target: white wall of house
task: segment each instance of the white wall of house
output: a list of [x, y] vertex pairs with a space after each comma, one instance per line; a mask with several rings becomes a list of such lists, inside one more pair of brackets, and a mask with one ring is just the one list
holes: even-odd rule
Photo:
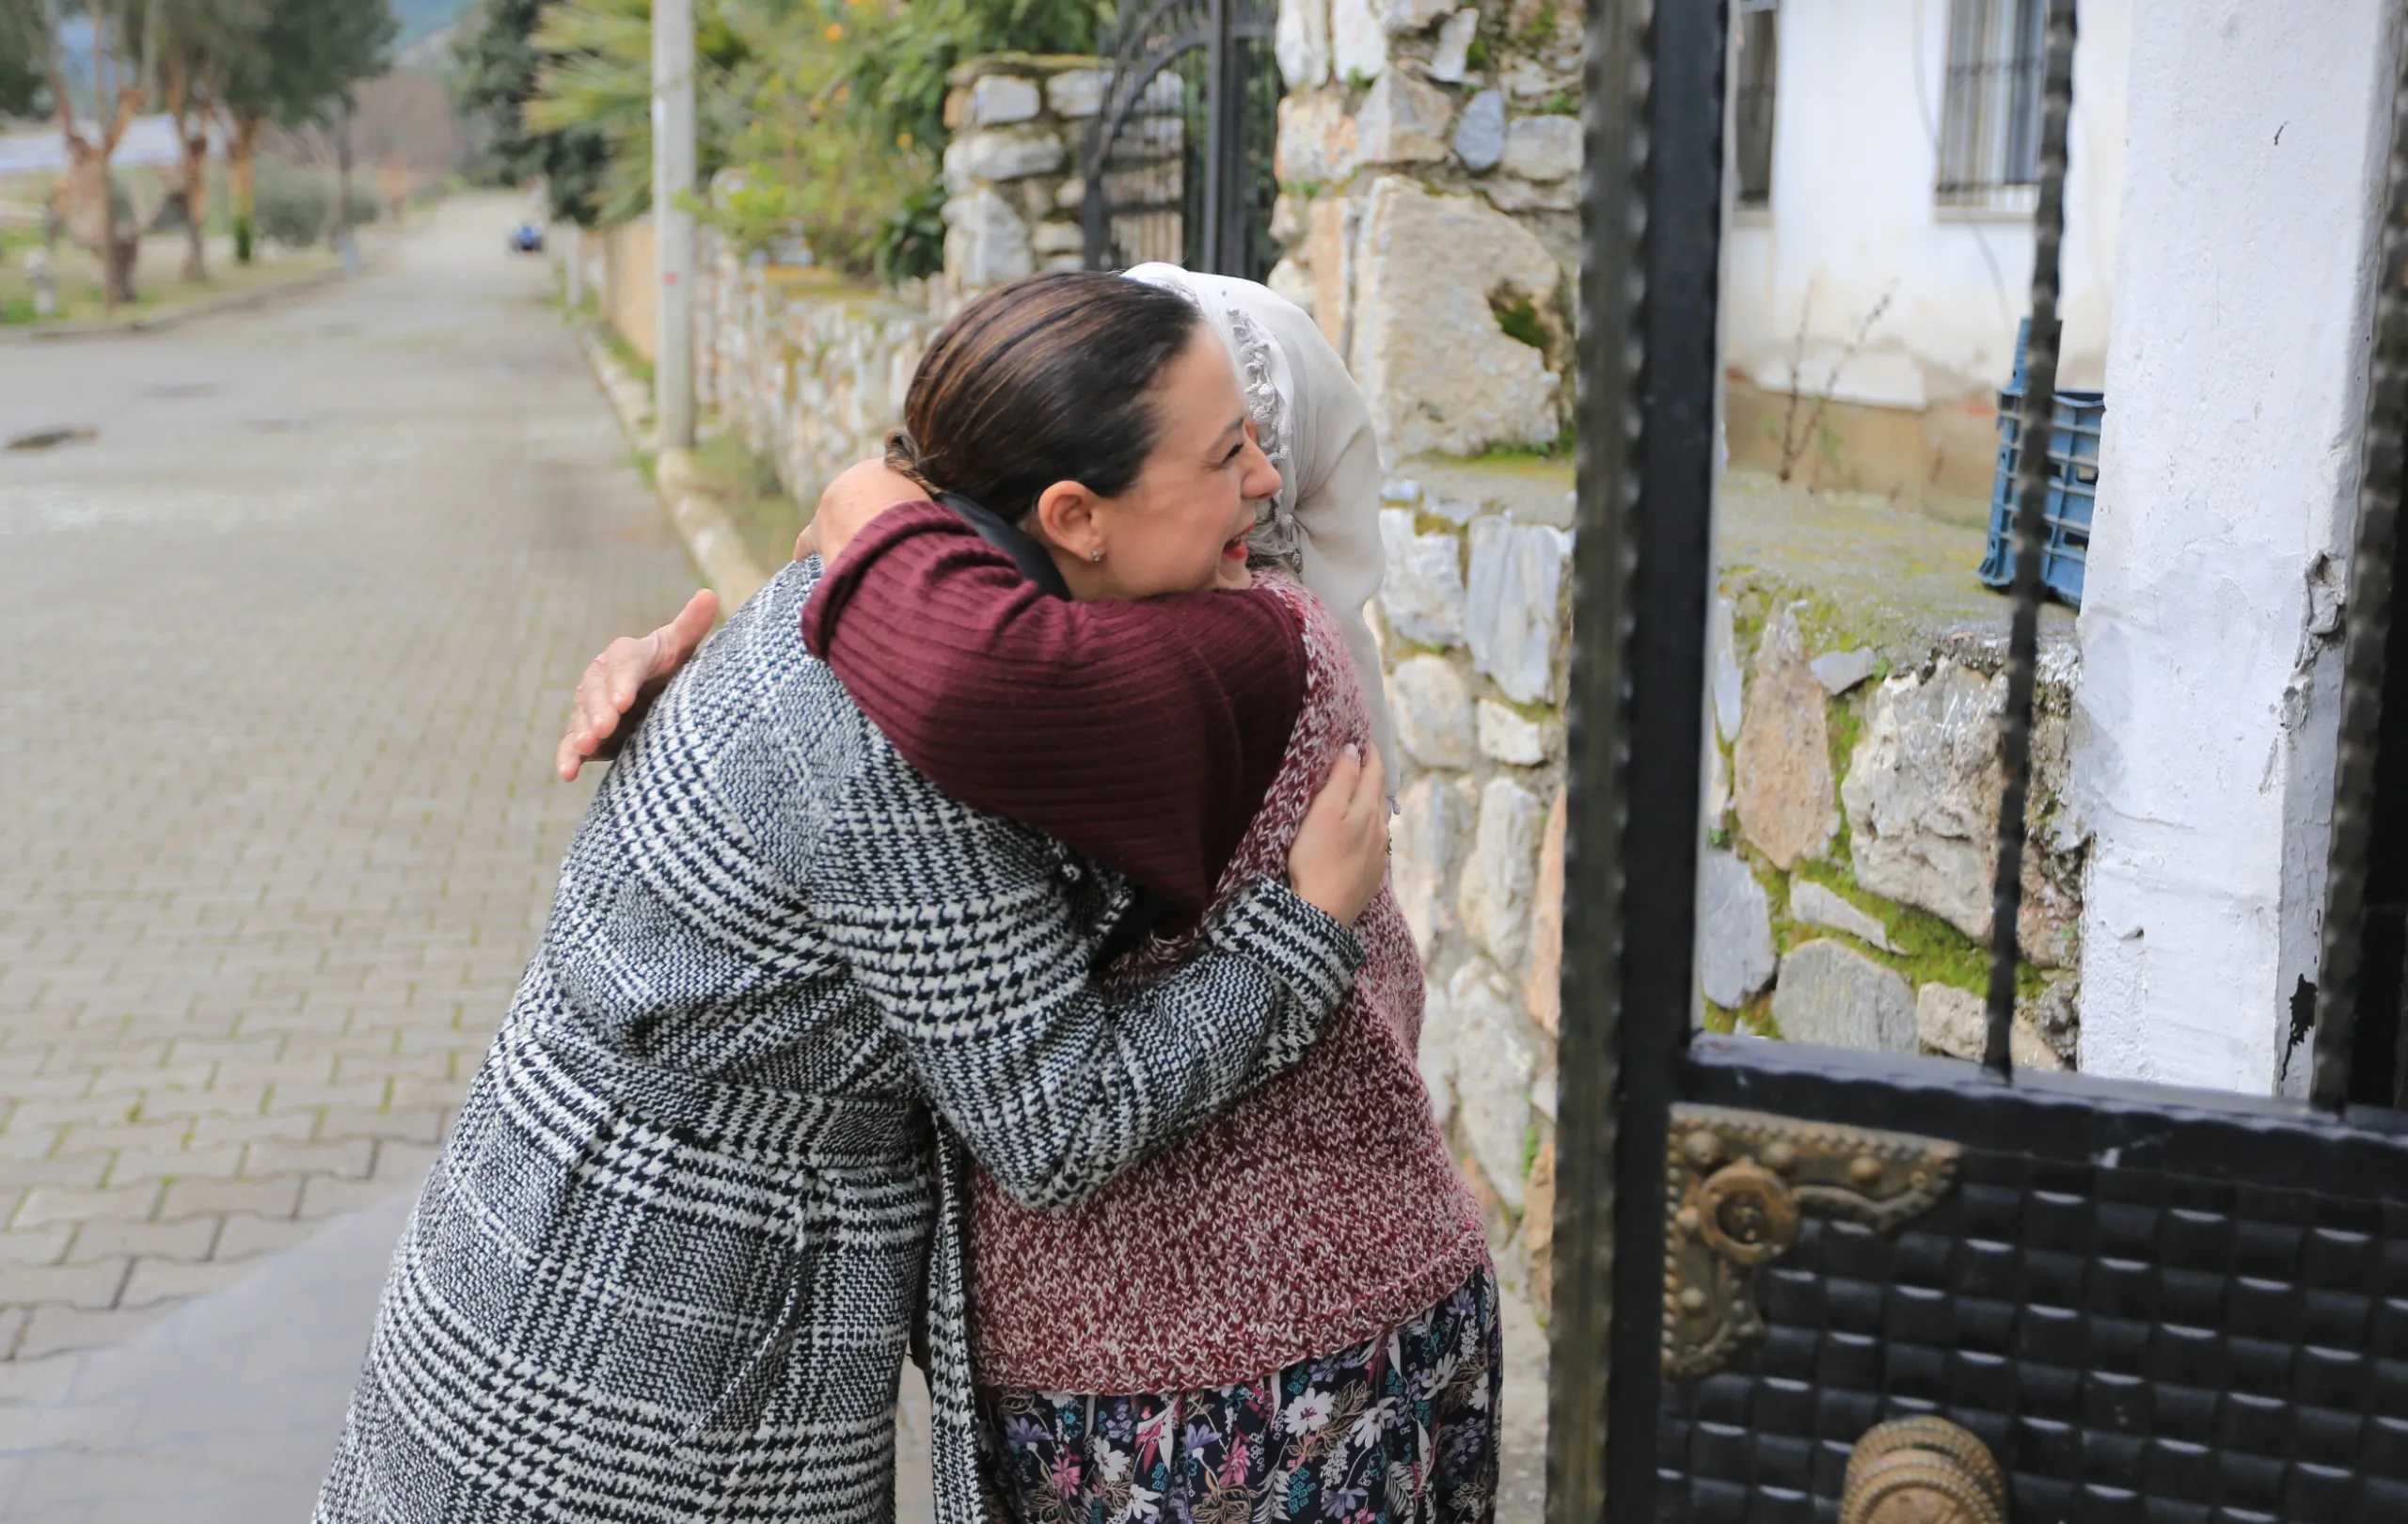
[[[1935, 195], [1948, 56], [1949, 0], [1780, 0], [1775, 121], [1769, 206], [1740, 212], [1730, 235], [1725, 292], [1726, 363], [1767, 389], [1789, 390], [1804, 319], [1803, 384], [1846, 401], [1912, 409], [1957, 400], [1988, 400], [2011, 373], [2016, 326], [2028, 310], [2033, 233], [2030, 214], [1940, 207]], [[2088, 0], [2082, 8], [2064, 258], [2067, 350], [2061, 385], [2097, 388], [2103, 371], [2123, 179], [2126, 88], [2133, 8], [2131, 0]], [[1869, 311], [1887, 294], [1891, 304], [1855, 356], [1837, 365]]]
[[2288, 1007], [2301, 977], [2313, 978], [2329, 822], [2338, 675], [2338, 595], [2352, 530], [2369, 344], [2375, 225], [2384, 164], [2400, 0], [2322, 0], [2305, 10], [2229, 0], [2141, 6], [2131, 25], [2129, 149], [2098, 512], [2079, 626], [2083, 665], [2074, 731], [2076, 800], [2094, 835], [2085, 904], [2082, 1067], [2088, 1072], [2260, 1092], [2304, 1088], [2306, 1050], [2291, 1053]]

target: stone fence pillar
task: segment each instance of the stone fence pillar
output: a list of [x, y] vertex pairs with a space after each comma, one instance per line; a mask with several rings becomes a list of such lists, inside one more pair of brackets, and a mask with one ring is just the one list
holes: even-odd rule
[[1080, 145], [1088, 122], [1100, 109], [1106, 77], [1094, 57], [1001, 54], [971, 60], [953, 71], [944, 119], [954, 135], [944, 155], [943, 173], [947, 195], [944, 271], [931, 303], [941, 318], [978, 293], [1039, 269], [1079, 269], [1084, 248]]
[[1543, 0], [1451, 7], [1443, 0], [1283, 0], [1276, 45], [1290, 92], [1281, 104], [1276, 167], [1281, 190], [1272, 230], [1288, 251], [1270, 283], [1312, 312], [1370, 395], [1388, 458], [1553, 444], [1569, 421], [1573, 269], [1577, 265], [1581, 8]]

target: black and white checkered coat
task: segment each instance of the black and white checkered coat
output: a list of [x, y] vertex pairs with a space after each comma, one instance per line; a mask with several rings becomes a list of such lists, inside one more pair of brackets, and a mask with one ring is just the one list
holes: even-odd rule
[[1350, 933], [1280, 887], [1264, 883], [1217, 922], [1202, 957], [1145, 995], [1114, 1007], [1088, 981], [1101, 940], [1130, 901], [1125, 884], [1039, 835], [951, 802], [903, 762], [800, 643], [797, 625], [817, 562], [788, 569], [737, 615], [670, 690], [598, 792], [567, 856], [549, 925], [404, 1233], [317, 1517], [324, 1524], [515, 1521], [882, 1520], [891, 1516], [896, 1377], [926, 1273], [936, 1415], [936, 1493], [943, 1524], [977, 1518], [961, 1257], [960, 1140], [1012, 1192], [1034, 1204], [1069, 1203], [1298, 1056], [1349, 983], [1359, 955]]

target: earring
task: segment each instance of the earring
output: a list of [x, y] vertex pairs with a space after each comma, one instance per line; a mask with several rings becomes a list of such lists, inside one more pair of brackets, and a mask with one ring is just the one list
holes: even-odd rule
[[1101, 564], [1105, 560], [1105, 550], [1100, 547], [1091, 550], [1089, 554], [1090, 563]]

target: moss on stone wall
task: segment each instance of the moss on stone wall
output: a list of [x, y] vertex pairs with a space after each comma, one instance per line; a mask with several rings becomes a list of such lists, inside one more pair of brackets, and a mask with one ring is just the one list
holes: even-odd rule
[[[1916, 986], [1938, 982], [1982, 994], [1988, 988], [1988, 948], [1936, 914], [1875, 895], [1855, 881], [1851, 824], [1836, 799], [1838, 824], [1833, 838], [1818, 857], [1800, 861], [1787, 873], [1776, 867], [1746, 836], [1734, 816], [1707, 834], [1711, 844], [1737, 853], [1767, 892], [1775, 950], [1783, 955], [1807, 940], [1837, 939], [1904, 976]], [[1810, 651], [1817, 655], [1873, 647], [1878, 655], [1877, 637], [1830, 596], [1745, 568], [1725, 575], [1721, 590], [1734, 606], [1735, 656], [1752, 693], [1754, 655], [1776, 607], [1794, 609]], [[1825, 711], [1832, 777], [1844, 785], [1864, 733], [1871, 693], [1890, 671], [1891, 658], [1881, 655], [1873, 678], [1828, 703]], [[1836, 929], [1798, 921], [1791, 913], [1791, 888], [1801, 878], [1830, 889], [1879, 922], [1890, 948], [1877, 947]], [[1709, 1008], [1707, 1024], [1712, 1030], [1762, 1030], [1771, 1028], [1768, 992], [1740, 1012]], [[2027, 961], [2019, 966], [2018, 990], [2027, 998], [2038, 995], [2047, 981], [2042, 971]], [[2047, 696], [2064, 706], [2061, 691]], [[1765, 1006], [1759, 1021], [1752, 1007]]]
[[[1831, 771], [1835, 784], [1845, 781], [1863, 729], [1863, 718], [1859, 707], [1861, 701], [1851, 695], [1843, 695], [1826, 706], [1826, 716]], [[1851, 826], [1845, 806], [1836, 806], [1838, 822], [1828, 854], [1835, 863], [1853, 866]]]

